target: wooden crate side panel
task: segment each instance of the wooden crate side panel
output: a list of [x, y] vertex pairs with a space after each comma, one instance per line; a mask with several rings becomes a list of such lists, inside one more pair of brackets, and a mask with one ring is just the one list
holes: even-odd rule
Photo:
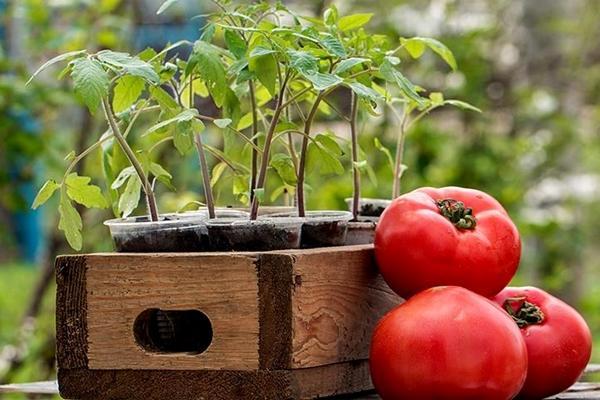
[[388, 287], [378, 272], [374, 260], [372, 246], [350, 246], [297, 254], [294, 266], [294, 279], [295, 285], [292, 297], [293, 327], [293, 345], [292, 368], [304, 368], [337, 363], [347, 361], [368, 359], [368, 355], [371, 333], [378, 320], [388, 311], [400, 303], [401, 299]]
[[[201, 369], [227, 369], [246, 370], [257, 369], [259, 365], [258, 348], [258, 286], [255, 256], [226, 254], [205, 255], [184, 255], [150, 256], [134, 255], [88, 256], [87, 293], [88, 356], [90, 369], [137, 369], [141, 370], [158, 369], [182, 370]], [[141, 312], [152, 308], [171, 310], [200, 310], [208, 316], [212, 324], [213, 338], [211, 345], [205, 352], [197, 355], [183, 353], [165, 354], [145, 351], [136, 343], [133, 332], [134, 321]]]
[[56, 324], [57, 346], [57, 362], [60, 367], [71, 368], [86, 367], [88, 363], [87, 352], [87, 316], [86, 275], [86, 256], [62, 256], [57, 258], [55, 263], [57, 288], [56, 299]]
[[259, 339], [260, 369], [285, 369], [290, 367], [292, 351], [292, 315], [291, 298], [293, 287], [293, 264], [295, 259], [292, 255], [284, 254], [261, 254], [258, 261], [259, 276], [260, 335]]
[[356, 361], [327, 365], [319, 367], [305, 368], [293, 370], [294, 386], [297, 399], [311, 399], [319, 397], [336, 396], [370, 391], [374, 388], [370, 376], [368, 360], [358, 360]]
[[97, 370], [76, 369], [72, 370], [58, 370], [58, 377], [60, 394], [64, 398], [83, 400], [197, 400], [291, 400], [297, 398], [291, 390], [291, 371], [217, 371], [213, 370], [197, 371], [133, 370]]

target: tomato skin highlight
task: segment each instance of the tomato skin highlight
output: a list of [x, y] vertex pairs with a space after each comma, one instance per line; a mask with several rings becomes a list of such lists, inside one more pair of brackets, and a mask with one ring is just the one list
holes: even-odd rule
[[527, 375], [527, 352], [523, 338], [512, 319], [495, 304], [488, 299], [460, 287], [432, 287], [416, 295], [384, 316], [375, 329], [371, 342], [370, 357], [371, 376], [376, 389], [384, 400], [408, 399], [415, 400], [437, 399], [486, 400], [511, 400], [520, 390]]
[[[527, 377], [522, 390], [518, 395], [517, 399], [541, 399], [562, 392], [575, 383], [581, 375], [591, 356], [592, 346], [592, 338], [589, 328], [584, 320], [577, 311], [561, 300], [540, 289], [533, 287], [508, 287], [492, 299], [502, 307], [507, 299], [522, 299], [538, 307], [543, 314], [543, 322], [522, 327], [521, 331], [527, 347], [529, 364]], [[520, 301], [510, 301], [514, 306]]]
[[[500, 203], [485, 193], [477, 190], [455, 187], [439, 188], [421, 188], [401, 196], [393, 201], [382, 214], [375, 233], [375, 255], [380, 270], [388, 285], [402, 297], [407, 298], [425, 289], [436, 286], [449, 285], [461, 286], [487, 297], [494, 296], [508, 284], [516, 272], [521, 257], [521, 243], [517, 229]], [[437, 202], [444, 199], [455, 199], [471, 209], [476, 222], [474, 229], [460, 229], [442, 214]]]

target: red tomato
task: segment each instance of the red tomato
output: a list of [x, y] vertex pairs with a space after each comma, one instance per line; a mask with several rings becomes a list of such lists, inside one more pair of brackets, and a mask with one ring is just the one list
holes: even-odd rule
[[529, 364], [527, 378], [523, 388], [518, 397], [522, 399], [541, 399], [562, 392], [577, 381], [590, 359], [592, 346], [592, 340], [590, 331], [584, 319], [571, 307], [559, 299], [537, 288], [531, 287], [514, 288], [510, 287], [500, 292], [493, 300], [499, 304], [511, 315], [520, 328], [527, 347]]
[[444, 285], [462, 286], [487, 297], [495, 295], [506, 286], [514, 275], [520, 261], [521, 245], [517, 229], [502, 206], [494, 198], [480, 191], [456, 187], [438, 188], [421, 188], [395, 199], [382, 215], [375, 232], [375, 255], [382, 275], [391, 288], [405, 298], [427, 288]]
[[521, 389], [527, 373], [527, 351], [519, 330], [511, 319], [491, 301], [463, 288], [450, 286], [431, 288], [416, 295], [384, 316], [375, 329], [371, 342], [370, 361], [371, 376], [376, 389], [384, 400], [406, 399], [415, 400], [427, 399], [496, 400], [507, 400], [513, 398]]

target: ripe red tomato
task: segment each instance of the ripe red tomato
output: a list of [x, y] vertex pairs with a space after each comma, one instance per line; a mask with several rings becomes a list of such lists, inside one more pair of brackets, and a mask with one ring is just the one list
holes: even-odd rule
[[443, 285], [455, 285], [464, 287], [487, 297], [495, 295], [506, 286], [514, 275], [520, 261], [521, 245], [518, 231], [505, 210], [494, 198], [480, 191], [456, 187], [438, 188], [422, 188], [401, 196], [393, 201], [382, 214], [375, 233], [375, 254], [379, 268], [388, 285], [401, 296], [406, 298], [427, 288]]
[[527, 378], [518, 398], [523, 399], [541, 399], [562, 392], [576, 382], [589, 361], [591, 355], [592, 343], [591, 333], [584, 319], [571, 307], [559, 299], [537, 288], [531, 287], [514, 288], [510, 287], [500, 292], [493, 300], [499, 304], [510, 314], [521, 329], [527, 348], [529, 360]]
[[442, 400], [447, 399], [507, 400], [513, 398], [521, 389], [527, 373], [527, 351], [519, 330], [511, 319], [493, 302], [464, 288], [448, 286], [431, 288], [416, 295], [384, 316], [375, 329], [371, 342], [370, 361], [371, 376], [376, 389], [384, 400], [407, 399], [415, 400], [428, 399]]

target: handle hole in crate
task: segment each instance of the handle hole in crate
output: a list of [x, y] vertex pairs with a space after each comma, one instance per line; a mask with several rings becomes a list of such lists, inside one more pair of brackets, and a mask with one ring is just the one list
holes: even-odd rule
[[163, 310], [154, 308], [146, 310], [139, 314], [134, 323], [134, 336], [137, 344], [147, 351], [158, 353], [180, 353], [199, 354], [205, 351], [212, 342], [213, 334], [212, 325], [209, 318], [202, 312], [198, 310]]

